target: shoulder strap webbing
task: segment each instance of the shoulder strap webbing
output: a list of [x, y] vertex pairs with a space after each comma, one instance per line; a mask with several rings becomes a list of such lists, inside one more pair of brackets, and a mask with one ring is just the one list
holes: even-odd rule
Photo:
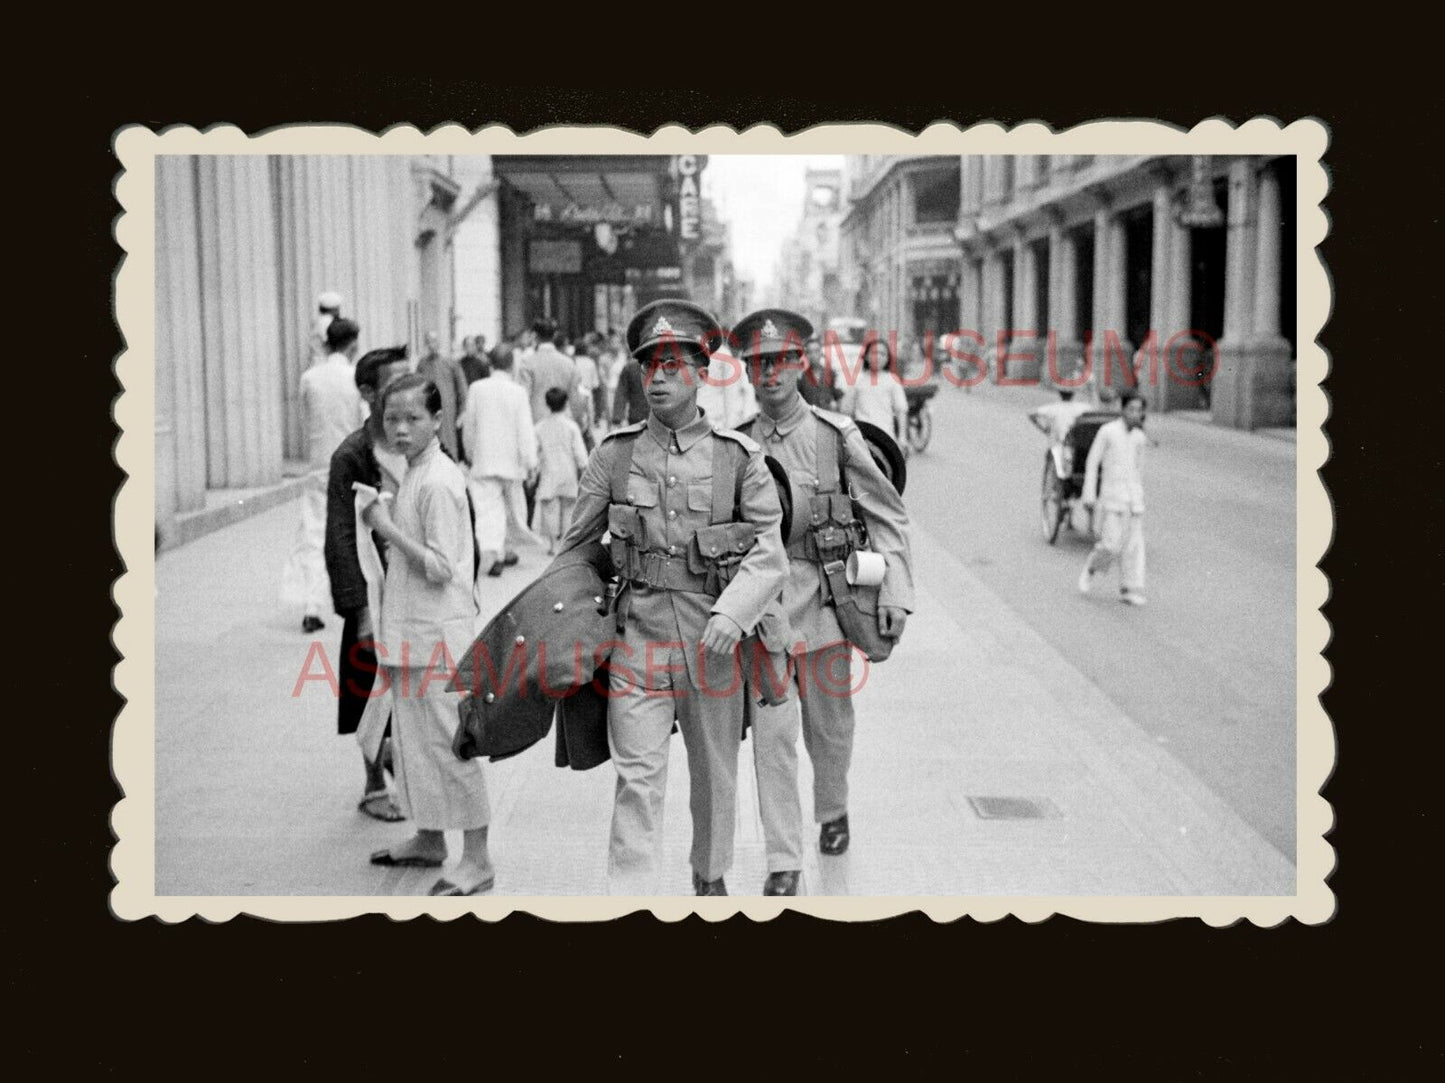
[[740, 508], [742, 475], [742, 448], [734, 440], [726, 438], [715, 438], [713, 446], [711, 520], [713, 524], [725, 523], [736, 520]]
[[833, 426], [819, 418], [816, 419], [817, 433], [816, 455], [817, 461], [818, 493], [829, 494], [840, 490], [842, 479], [840, 468], [842, 457], [839, 446], [842, 439], [842, 434], [834, 430]]
[[612, 503], [625, 503], [627, 495], [627, 483], [636, 442], [640, 432], [622, 434], [612, 439], [622, 445], [613, 459], [609, 477], [609, 494]]

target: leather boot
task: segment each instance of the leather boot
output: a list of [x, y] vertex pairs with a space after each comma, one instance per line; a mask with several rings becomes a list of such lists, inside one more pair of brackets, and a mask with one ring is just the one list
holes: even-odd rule
[[840, 855], [848, 849], [850, 839], [848, 817], [846, 813], [842, 816], [822, 825], [820, 832], [819, 848], [822, 853], [829, 855]]
[[711, 882], [703, 880], [701, 876], [693, 871], [693, 885], [696, 896], [726, 896], [728, 893], [725, 886], [724, 878], [720, 877], [716, 880]]
[[800, 871], [795, 870], [769, 873], [763, 891], [763, 896], [796, 896], [798, 891]]

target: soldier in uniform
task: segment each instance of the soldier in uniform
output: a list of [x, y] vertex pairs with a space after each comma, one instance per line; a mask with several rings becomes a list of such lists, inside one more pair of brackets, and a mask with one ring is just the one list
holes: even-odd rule
[[748, 315], [732, 330], [732, 345], [755, 384], [761, 414], [745, 427], [768, 455], [780, 462], [790, 479], [794, 515], [786, 543], [790, 570], [782, 597], [795, 644], [793, 678], [799, 690], [798, 701], [757, 708], [754, 718], [755, 761], [769, 872], [764, 895], [795, 895], [802, 863], [802, 820], [797, 779], [797, 739], [800, 713], [804, 742], [814, 769], [814, 817], [821, 826], [819, 844], [823, 854], [841, 855], [849, 846], [847, 775], [852, 752], [855, 717], [851, 695], [854, 648], [846, 641], [826, 590], [822, 564], [847, 554], [818, 552], [814, 527], [833, 525], [834, 536], [859, 537], [853, 511], [860, 511], [870, 549], [887, 562], [876, 605], [879, 636], [898, 638], [914, 603], [907, 515], [899, 494], [880, 471], [856, 422], [805, 402], [795, 374], [806, 364], [802, 347], [813, 331], [808, 321], [796, 313], [771, 308]]
[[559, 558], [607, 533], [622, 586], [617, 602], [618, 642], [609, 662], [608, 741], [617, 776], [609, 855], [609, 890], [615, 894], [657, 894], [670, 736], [675, 720], [681, 731], [690, 765], [693, 887], [697, 895], [726, 895], [724, 877], [733, 857], [737, 764], [745, 689], [738, 648], [781, 589], [788, 565], [780, 532], [781, 510], [777, 489], [756, 443], [732, 431], [717, 431], [696, 405], [698, 387], [720, 337], [715, 318], [695, 304], [666, 298], [641, 308], [627, 329], [628, 350], [643, 367], [650, 417], [610, 433], [589, 459], [570, 527], [562, 540]]

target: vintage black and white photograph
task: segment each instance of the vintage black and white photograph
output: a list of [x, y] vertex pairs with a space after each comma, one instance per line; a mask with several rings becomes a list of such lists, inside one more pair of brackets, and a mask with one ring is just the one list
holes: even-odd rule
[[438, 132], [126, 130], [119, 138], [121, 382], [117, 537], [129, 569], [116, 587], [125, 710], [116, 726], [118, 914], [303, 916], [529, 911], [567, 918], [802, 910], [842, 918], [901, 913], [1281, 920], [1329, 918], [1330, 807], [1319, 795], [1334, 749], [1320, 705], [1330, 507], [1314, 471], [1323, 459], [1325, 275], [1313, 250], [1325, 233], [1322, 126], [1213, 123], [1191, 133], [1150, 124], [904, 133], [860, 126], [807, 133]]

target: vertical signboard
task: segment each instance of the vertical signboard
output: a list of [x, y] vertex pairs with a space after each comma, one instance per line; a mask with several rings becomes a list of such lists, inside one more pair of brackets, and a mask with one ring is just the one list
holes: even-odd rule
[[700, 195], [700, 174], [706, 162], [706, 156], [696, 155], [678, 155], [673, 158], [672, 169], [678, 180], [678, 234], [680, 241], [695, 242], [701, 238], [702, 213]]

